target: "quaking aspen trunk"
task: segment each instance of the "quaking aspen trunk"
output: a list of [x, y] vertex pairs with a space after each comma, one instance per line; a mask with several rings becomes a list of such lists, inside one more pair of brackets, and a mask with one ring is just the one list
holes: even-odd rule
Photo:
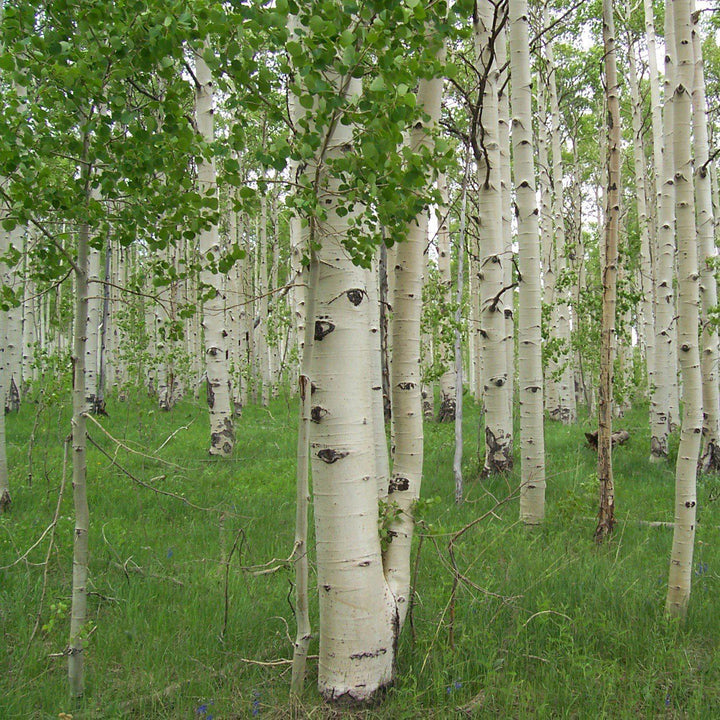
[[616, 62], [614, 11], [612, 0], [603, 0], [602, 8], [604, 52], [604, 73], [607, 102], [608, 163], [605, 222], [605, 262], [601, 267], [603, 292], [602, 303], [600, 377], [598, 388], [598, 477], [600, 488], [600, 499], [595, 540], [600, 543], [612, 532], [615, 524], [615, 499], [611, 449], [613, 394], [613, 368], [615, 344], [615, 327], [618, 249], [618, 228], [620, 209], [620, 161], [621, 145], [619, 91]]
[[[396, 510], [388, 529], [392, 539], [383, 555], [385, 574], [396, 609], [396, 634], [402, 626], [408, 609], [411, 576], [410, 555], [414, 526], [413, 507], [420, 495], [423, 465], [423, 432], [420, 391], [420, 334], [422, 301], [423, 255], [427, 242], [428, 216], [423, 212], [409, 225], [407, 238], [397, 245], [395, 264], [394, 320], [392, 330], [392, 419], [394, 452], [392, 473], [388, 490], [388, 500]], [[427, 122], [418, 121], [410, 132], [409, 143], [415, 153], [426, 147], [432, 152], [432, 134], [439, 123], [443, 84], [442, 79], [425, 80], [421, 78], [417, 93], [417, 106], [429, 118]], [[445, 52], [442, 48], [438, 58], [444, 62]]]
[[689, 0], [668, 0], [666, 14], [671, 6], [677, 57], [677, 70], [673, 95], [673, 128], [676, 230], [677, 234], [679, 299], [678, 343], [682, 377], [682, 396], [683, 414], [676, 468], [675, 518], [666, 604], [666, 612], [672, 616], [685, 617], [690, 597], [696, 517], [696, 478], [703, 420], [702, 415], [702, 384], [698, 335], [699, 313], [699, 281], [693, 177], [693, 163], [691, 151], [692, 101], [691, 95], [694, 71], [693, 50]]
[[[87, 494], [86, 439], [86, 415], [89, 409], [85, 384], [85, 369], [88, 304], [89, 245], [90, 237], [89, 224], [85, 222], [79, 227], [75, 268], [75, 292], [73, 354], [73, 398], [72, 421], [73, 474], [72, 479], [75, 523], [73, 553], [72, 591], [68, 653], [68, 676], [71, 695], [81, 697], [85, 689], [84, 658], [87, 630], [87, 590], [89, 545], [88, 541], [89, 523], [89, 512]], [[86, 134], [84, 140], [82, 173], [85, 183], [85, 207], [90, 201], [90, 168], [86, 160], [89, 138]]]
[[703, 413], [703, 448], [698, 468], [702, 473], [720, 472], [720, 351], [717, 325], [712, 323], [710, 316], [718, 301], [717, 285], [713, 265], [717, 257], [715, 247], [710, 165], [707, 120], [707, 106], [703, 65], [702, 45], [698, 24], [698, 15], [694, 10], [694, 2], [690, 2], [693, 24], [692, 37], [694, 56], [693, 111], [692, 115], [695, 155], [695, 190], [697, 203], [698, 259], [700, 274], [701, 323], [701, 358]]
[[527, 524], [538, 524], [544, 519], [545, 482], [541, 316], [542, 294], [540, 278], [540, 248], [532, 123], [532, 83], [530, 71], [528, 7], [527, 0], [509, 0], [510, 46], [510, 69], [512, 80], [512, 133], [518, 233], [519, 295], [518, 339], [518, 377], [520, 410], [521, 474], [520, 518]]
[[[550, 132], [552, 155], [552, 210], [554, 237], [554, 270], [557, 278], [561, 278], [566, 268], [566, 243], [564, 197], [564, 182], [560, 120], [560, 113], [557, 90], [556, 70], [552, 45], [548, 44], [546, 48], [551, 127]], [[566, 284], [557, 290], [551, 311], [551, 332], [558, 341], [560, 350], [557, 362], [557, 404], [548, 406], [550, 417], [560, 421], [564, 424], [573, 424], [577, 418], [574, 383], [574, 372], [570, 347], [570, 285]]]
[[493, 48], [494, 32], [500, 21], [496, 15], [497, 9], [489, 0], [481, 0], [477, 6], [477, 15], [474, 19], [474, 41], [480, 74], [485, 76], [479, 132], [481, 136], [476, 153], [478, 173], [480, 221], [481, 331], [483, 342], [483, 392], [485, 411], [485, 453], [483, 474], [488, 475], [507, 471], [513, 466], [512, 438], [512, 419], [509, 414], [505, 316], [506, 294], [508, 289], [504, 287], [504, 263], [511, 260], [504, 257], [504, 245], [502, 235], [502, 213], [498, 105], [498, 68]]
[[652, 258], [649, 228], [645, 180], [646, 176], [645, 155], [643, 144], [643, 119], [635, 57], [635, 45], [629, 34], [628, 39], [628, 73], [632, 110], [633, 154], [638, 220], [640, 236], [640, 287], [642, 296], [640, 304], [640, 336], [645, 352], [646, 365], [649, 389], [655, 386], [654, 360], [655, 350], [654, 321], [653, 315], [654, 309], [653, 295], [654, 291]]
[[[22, 377], [22, 309], [20, 305], [16, 306], [10, 305], [5, 312], [6, 316], [5, 332], [0, 340], [5, 344], [4, 360], [5, 412], [17, 412], [20, 407], [23, 382]], [[7, 233], [7, 244], [20, 254], [24, 254], [24, 240], [25, 228], [17, 226]], [[5, 284], [15, 292], [21, 291], [23, 279], [18, 267], [5, 269]]]
[[675, 201], [673, 149], [673, 111], [672, 80], [674, 73], [674, 43], [672, 31], [672, 3], [666, 3], [665, 97], [664, 101], [662, 162], [659, 177], [661, 181], [661, 192], [659, 197], [658, 216], [656, 270], [656, 305], [655, 316], [656, 330], [655, 389], [651, 401], [652, 408], [651, 437], [651, 461], [662, 461], [667, 459], [668, 449], [668, 438], [672, 424], [673, 386], [672, 377], [676, 375], [676, 366], [673, 349], [676, 341], [675, 303], [673, 285], [673, 274], [675, 254]]
[[[207, 393], [210, 423], [210, 446], [209, 451], [210, 455], [229, 456], [232, 452], [235, 441], [229, 383], [228, 353], [224, 323], [224, 309], [225, 301], [222, 290], [222, 281], [218, 273], [208, 267], [208, 255], [217, 260], [221, 252], [217, 223], [213, 222], [211, 226], [201, 230], [199, 239], [200, 255], [202, 260], [201, 281], [204, 297], [202, 326], [204, 330], [204, 341], [207, 384]], [[214, 140], [213, 103], [213, 80], [209, 69], [201, 53], [196, 56], [196, 117], [199, 132], [205, 141], [210, 143]], [[214, 159], [204, 159], [198, 163], [198, 182], [200, 195], [218, 197]]]
[[[443, 291], [443, 301], [446, 308], [450, 308], [452, 303], [452, 287], [451, 270], [448, 193], [446, 176], [442, 174], [438, 179], [438, 189], [443, 201], [438, 211], [439, 221], [437, 236], [438, 258], [438, 269]], [[440, 407], [438, 417], [438, 422], [452, 422], [455, 418], [456, 373], [453, 367], [451, 347], [448, 343], [442, 343], [439, 349], [444, 369], [439, 381], [440, 391]]]
[[[9, 509], [11, 503], [10, 486], [8, 471], [6, 449], [5, 422], [5, 413], [3, 405], [0, 405], [0, 515]], [[0, 342], [0, 399], [4, 399], [6, 395], [5, 390], [6, 377], [5, 372], [6, 350], [4, 342]], [[8, 249], [8, 234], [0, 225], [0, 259], [4, 256]], [[5, 337], [7, 321], [7, 312], [0, 306], [0, 339]], [[0, 262], [0, 283], [4, 285], [7, 281], [7, 270], [4, 263]]]

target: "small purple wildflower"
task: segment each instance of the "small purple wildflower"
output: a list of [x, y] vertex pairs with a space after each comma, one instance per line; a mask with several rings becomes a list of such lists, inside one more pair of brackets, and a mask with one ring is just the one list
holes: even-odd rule
[[196, 714], [201, 715], [205, 715], [207, 711], [208, 707], [206, 703], [202, 703], [196, 710]]
[[446, 693], [449, 694], [455, 690], [462, 688], [462, 682], [457, 680], [451, 685], [446, 687]]
[[252, 692], [253, 697], [252, 704], [252, 709], [251, 714], [254, 716], [258, 716], [260, 713], [260, 693], [257, 689], [253, 689]]
[[704, 562], [698, 562], [695, 572], [695, 576], [701, 576], [709, 571], [709, 567], [708, 563]]
[[665, 705], [666, 707], [670, 707], [671, 703], [670, 696], [668, 695], [666, 695], [665, 701]]
[[167, 551], [167, 555], [165, 556], [169, 559], [172, 558], [174, 553], [173, 548], [169, 548]]

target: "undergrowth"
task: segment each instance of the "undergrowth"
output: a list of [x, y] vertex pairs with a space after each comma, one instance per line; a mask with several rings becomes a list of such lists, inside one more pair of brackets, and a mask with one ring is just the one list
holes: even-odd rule
[[[25, 403], [18, 414], [6, 417], [13, 503], [10, 513], [0, 518], [0, 670], [0, 718], [56, 718], [64, 712], [79, 718], [288, 718], [290, 638], [294, 633], [290, 556], [293, 540], [297, 403], [285, 395], [266, 408], [248, 406], [236, 424], [237, 446], [232, 459], [209, 458], [206, 410], [190, 398], [166, 414], [140, 393], [123, 402], [109, 401], [109, 416], [89, 423], [88, 484], [91, 517], [87, 692], [80, 702], [68, 700], [64, 651], [68, 637], [73, 523], [69, 467], [44, 588], [44, 567], [50, 533], [28, 552], [53, 519], [63, 474], [63, 441], [69, 432], [69, 409], [60, 402]], [[466, 402], [465, 439], [466, 503], [453, 504], [453, 425], [426, 424], [424, 499], [419, 505], [418, 576], [411, 616], [400, 640], [398, 680], [380, 705], [354, 713], [366, 718], [717, 718], [720, 706], [719, 479], [700, 479], [694, 584], [688, 617], [684, 625], [663, 616], [672, 530], [646, 523], [673, 521], [673, 469], [648, 463], [647, 411], [640, 407], [616, 424], [631, 431], [630, 443], [614, 450], [618, 525], [611, 541], [601, 548], [593, 544], [596, 457], [583, 440], [591, 420], [569, 427], [547, 422], [547, 518], [543, 526], [529, 530], [518, 523], [518, 470], [504, 478], [480, 479], [476, 455], [478, 410]], [[314, 688], [315, 661], [311, 660], [301, 716], [334, 718], [337, 711], [322, 705]], [[449, 536], [489, 510], [487, 518], [463, 535], [454, 546], [457, 569], [463, 578], [452, 603]], [[30, 473], [28, 439], [37, 421]]]

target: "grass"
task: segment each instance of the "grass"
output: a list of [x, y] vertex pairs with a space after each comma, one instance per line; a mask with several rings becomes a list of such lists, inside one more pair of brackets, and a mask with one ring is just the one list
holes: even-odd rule
[[[57, 718], [62, 711], [79, 718], [288, 718], [289, 666], [275, 662], [291, 657], [291, 569], [283, 562], [293, 545], [296, 403], [285, 395], [266, 408], [248, 407], [237, 424], [238, 445], [232, 459], [210, 459], [206, 453], [208, 431], [204, 407], [190, 399], [165, 414], [147, 398], [137, 394], [123, 403], [113, 399], [101, 424], [135, 454], [117, 445], [91, 422], [88, 433], [107, 455], [92, 447], [88, 454], [89, 497], [92, 521], [89, 613], [92, 621], [87, 659], [87, 695], [77, 703], [68, 698], [64, 649], [68, 636], [73, 522], [70, 480], [63, 497], [38, 632], [29, 640], [40, 606], [47, 537], [21, 561], [0, 571], [0, 718]], [[477, 407], [468, 402], [465, 429], [466, 504], [453, 504], [453, 426], [427, 424], [423, 497], [435, 500], [423, 504], [417, 592], [411, 619], [400, 640], [398, 680], [379, 706], [356, 712], [366, 718], [714, 718], [720, 710], [720, 615], [719, 570], [720, 479], [701, 479], [694, 584], [688, 618], [684, 625], [663, 616], [672, 531], [639, 521], [673, 521], [673, 469], [648, 464], [647, 409], [639, 408], [616, 424], [631, 430], [631, 442], [615, 451], [618, 527], [609, 545], [594, 547], [595, 456], [583, 442], [590, 420], [571, 427], [547, 423], [548, 472], [547, 521], [541, 528], [527, 529], [518, 523], [517, 499], [509, 501], [463, 536], [455, 548], [459, 570], [473, 583], [459, 586], [454, 618], [454, 648], [449, 642], [451, 586], [447, 547], [449, 535], [494, 506], [518, 485], [518, 472], [504, 478], [477, 480]], [[68, 408], [57, 401], [43, 406], [28, 402], [6, 421], [14, 500], [11, 513], [0, 518], [0, 567], [13, 563], [34, 543], [53, 518], [62, 474], [62, 443], [69, 430]], [[311, 662], [304, 701], [308, 717], [333, 717], [335, 712], [320, 703], [312, 681], [316, 663]], [[31, 479], [28, 475], [28, 438], [39, 410]], [[224, 635], [225, 559], [234, 547], [228, 582], [228, 620]], [[132, 480], [131, 476], [170, 494], [160, 495]]]

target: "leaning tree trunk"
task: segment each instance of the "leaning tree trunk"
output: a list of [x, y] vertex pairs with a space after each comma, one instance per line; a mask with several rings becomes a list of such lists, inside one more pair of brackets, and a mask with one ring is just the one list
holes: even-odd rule
[[510, 41], [510, 68], [512, 80], [512, 136], [517, 209], [519, 282], [518, 357], [521, 451], [521, 475], [520, 518], [527, 524], [538, 524], [544, 519], [545, 478], [543, 412], [543, 386], [541, 326], [542, 294], [540, 278], [540, 248], [532, 130], [532, 83], [530, 71], [528, 12], [527, 0], [509, 0]]
[[678, 65], [673, 100], [673, 130], [678, 256], [679, 309], [678, 340], [682, 378], [682, 397], [683, 415], [676, 467], [675, 519], [666, 604], [666, 612], [672, 616], [685, 617], [690, 596], [696, 516], [696, 478], [702, 427], [702, 381], [700, 363], [698, 334], [699, 312], [699, 283], [691, 143], [693, 68], [693, 54], [689, 0], [672, 0], [666, 5], [672, 4]]
[[707, 107], [703, 66], [702, 44], [697, 25], [698, 15], [693, 13], [694, 82], [693, 87], [693, 130], [695, 145], [695, 164], [696, 172], [695, 189], [697, 201], [697, 219], [702, 331], [701, 341], [702, 345], [701, 363], [703, 406], [703, 436], [704, 444], [699, 466], [701, 472], [720, 472], [720, 385], [719, 381], [720, 351], [717, 325], [711, 322], [711, 313], [718, 303], [717, 285], [713, 265], [715, 258], [714, 226], [707, 121]]
[[[204, 297], [202, 326], [204, 331], [207, 389], [210, 423], [210, 447], [208, 452], [212, 455], [227, 456], [232, 453], [234, 442], [233, 418], [230, 395], [227, 343], [224, 325], [224, 300], [220, 275], [207, 266], [209, 255], [216, 259], [220, 257], [220, 247], [217, 222], [213, 221], [209, 228], [204, 227], [200, 232], [199, 243], [202, 262], [201, 279]], [[212, 143], [214, 138], [213, 103], [213, 83], [211, 73], [200, 52], [196, 59], [196, 118], [199, 131], [206, 143]], [[200, 194], [207, 197], [218, 198], [214, 159], [204, 159], [198, 163], [198, 181]]]
[[600, 487], [600, 499], [595, 539], [601, 543], [613, 530], [615, 505], [611, 450], [613, 397], [612, 392], [614, 352], [620, 199], [620, 164], [621, 142], [617, 69], [616, 65], [614, 11], [612, 0], [603, 0], [602, 9], [603, 16], [604, 70], [608, 112], [608, 169], [606, 191], [605, 232], [605, 262], [601, 267], [603, 292], [602, 305], [600, 375], [598, 390], [598, 476]]
[[493, 29], [500, 20], [494, 16], [496, 9], [489, 0], [480, 0], [475, 21], [475, 46], [480, 72], [485, 78], [479, 131], [481, 136], [476, 155], [479, 183], [481, 282], [481, 323], [483, 342], [483, 391], [485, 411], [485, 456], [483, 474], [487, 475], [504, 472], [513, 467], [512, 441], [512, 419], [509, 414], [505, 316], [504, 309], [506, 304], [503, 265], [510, 260], [503, 257], [501, 180], [500, 167], [498, 101], [498, 69], [493, 50]]

